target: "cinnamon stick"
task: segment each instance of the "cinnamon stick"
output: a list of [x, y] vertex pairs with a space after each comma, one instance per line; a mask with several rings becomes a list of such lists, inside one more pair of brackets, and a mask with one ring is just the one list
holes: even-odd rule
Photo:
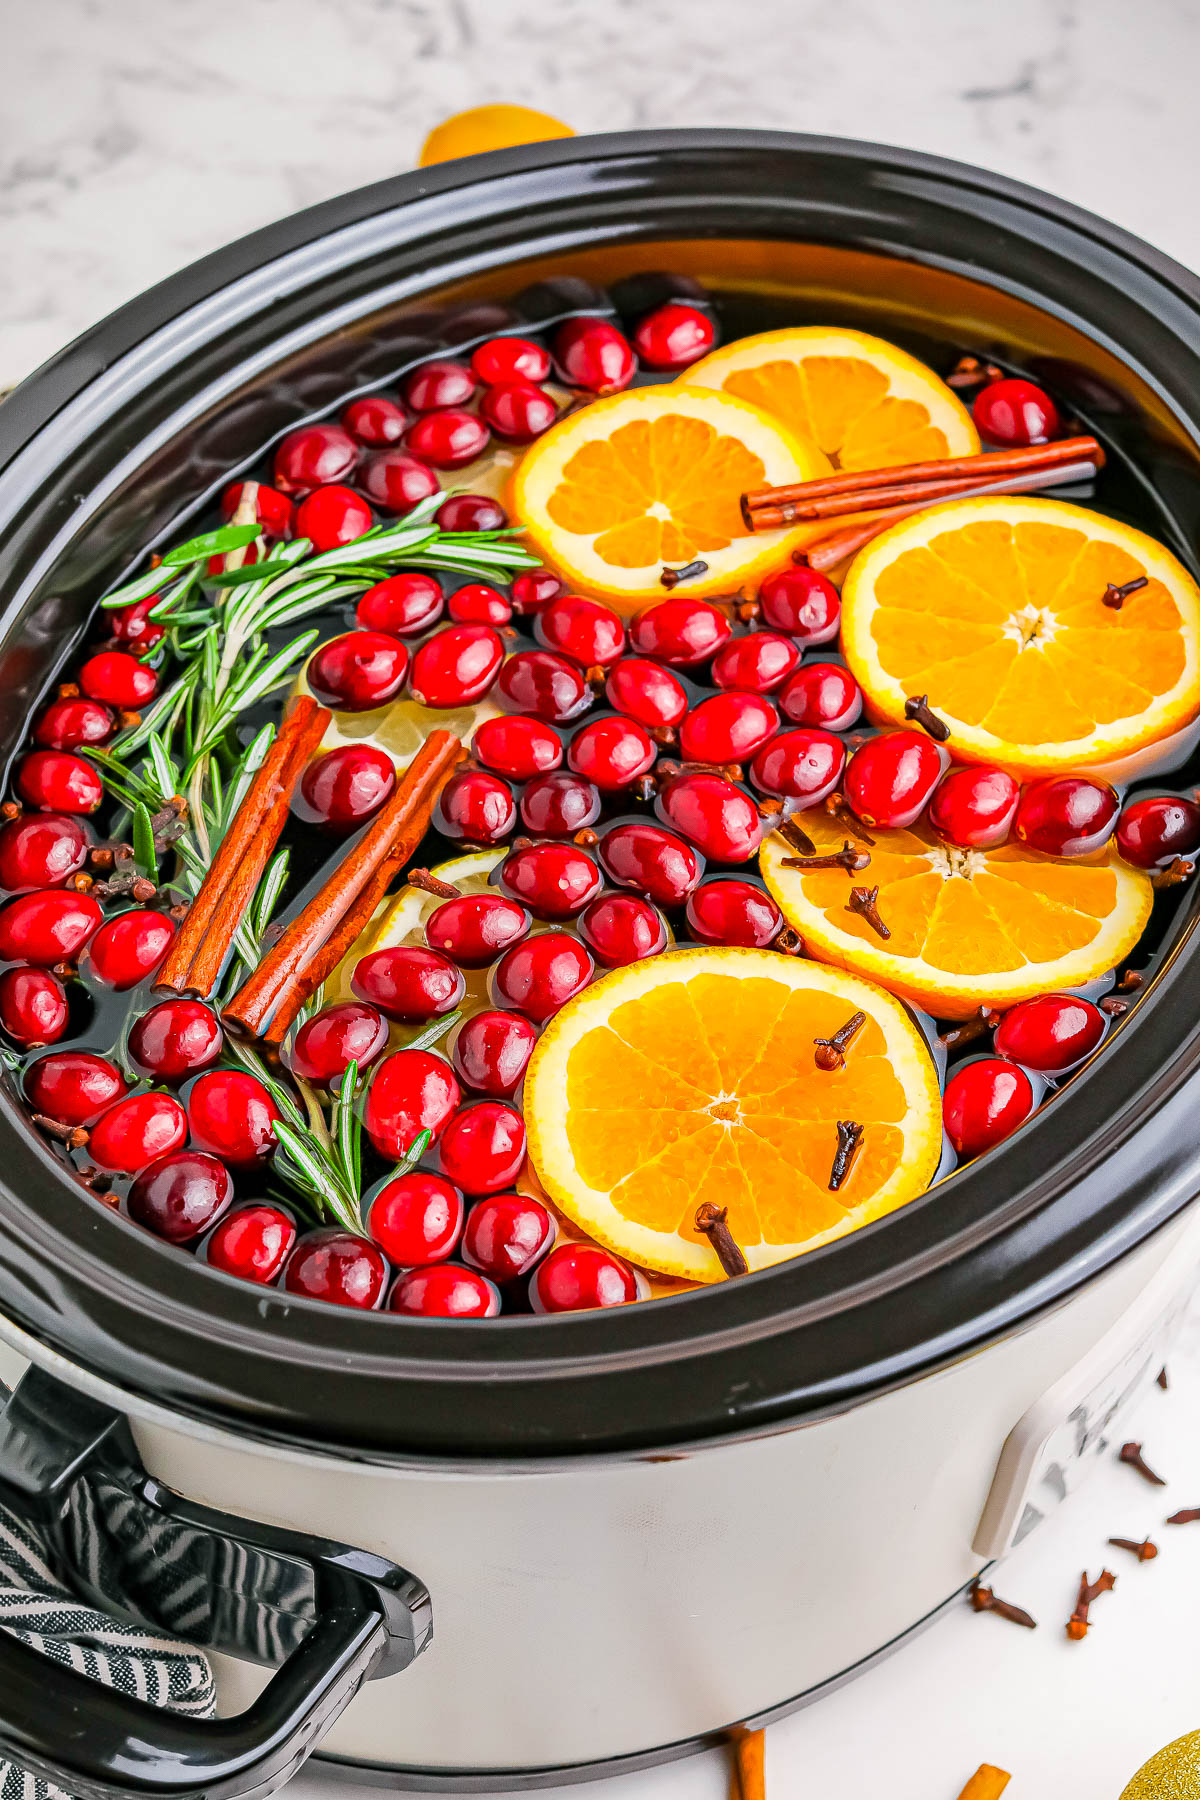
[[730, 1800], [765, 1800], [765, 1734], [763, 1730], [752, 1730], [744, 1726], [733, 1727], [729, 1735], [731, 1742]]
[[156, 991], [210, 995], [236, 931], [286, 823], [292, 791], [311, 754], [317, 749], [332, 715], [309, 695], [300, 693], [289, 703], [278, 731], [213, 858], [212, 863], [158, 973], [155, 984]]

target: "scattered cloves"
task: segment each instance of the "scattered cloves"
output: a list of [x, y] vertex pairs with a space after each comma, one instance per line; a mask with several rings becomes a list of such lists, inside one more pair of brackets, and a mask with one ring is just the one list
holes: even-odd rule
[[992, 1031], [999, 1024], [1001, 1015], [997, 1012], [982, 1005], [975, 1016], [938, 1035], [938, 1043], [948, 1051], [956, 1049]]
[[1128, 967], [1121, 974], [1116, 985], [1119, 991], [1124, 992], [1137, 991], [1143, 984], [1143, 974]]
[[856, 1121], [837, 1121], [838, 1146], [834, 1158], [828, 1183], [829, 1190], [836, 1191], [841, 1187], [847, 1176], [854, 1158], [863, 1140], [864, 1126]]
[[408, 885], [444, 899], [460, 898], [462, 890], [457, 886], [441, 879], [425, 868], [417, 868], [409, 871], [406, 878]]
[[573, 834], [572, 840], [577, 846], [587, 849], [594, 847], [599, 841], [599, 835], [593, 828], [584, 826]]
[[1184, 1525], [1200, 1521], [1200, 1507], [1183, 1508], [1171, 1515], [1164, 1521], [1169, 1525]]
[[727, 1223], [727, 1209], [718, 1207], [709, 1201], [698, 1206], [695, 1216], [695, 1228], [708, 1238], [727, 1277], [741, 1276], [748, 1272], [748, 1263], [741, 1249], [733, 1237]]
[[1078, 1641], [1085, 1637], [1089, 1628], [1089, 1616], [1090, 1606], [1099, 1595], [1112, 1590], [1115, 1585], [1116, 1577], [1105, 1568], [1095, 1582], [1089, 1582], [1086, 1569], [1081, 1576], [1076, 1606], [1066, 1626], [1067, 1637], [1073, 1641]]
[[1108, 583], [1100, 601], [1103, 605], [1113, 610], [1120, 610], [1126, 598], [1148, 586], [1148, 577], [1142, 576], [1120, 585]]
[[1118, 1453], [1120, 1461], [1135, 1469], [1150, 1485], [1161, 1486], [1167, 1485], [1166, 1481], [1147, 1465], [1142, 1455], [1142, 1446], [1139, 1442], [1128, 1441], [1122, 1445]]
[[804, 946], [802, 938], [792, 927], [784, 926], [775, 937], [770, 947], [774, 950], [787, 955], [800, 956], [804, 955]]
[[778, 821], [774, 829], [791, 848], [803, 855], [811, 856], [816, 854], [816, 844], [792, 817]]
[[63, 1143], [66, 1148], [72, 1150], [82, 1148], [88, 1141], [90, 1135], [87, 1129], [81, 1126], [70, 1126], [40, 1113], [31, 1114], [33, 1122], [49, 1136]]
[[981, 387], [1004, 378], [1004, 371], [995, 365], [984, 363], [972, 355], [963, 355], [946, 378], [946, 385], [956, 389], [968, 389], [972, 387]]
[[852, 1040], [866, 1022], [866, 1014], [857, 1010], [830, 1038], [815, 1038], [815, 1063], [818, 1068], [830, 1072], [841, 1070], [845, 1064], [845, 1052]]
[[1132, 1540], [1120, 1537], [1111, 1537], [1107, 1540], [1110, 1545], [1127, 1551], [1134, 1555], [1139, 1562], [1153, 1560], [1158, 1554], [1158, 1548], [1148, 1537], [1141, 1541]]
[[782, 859], [782, 866], [804, 870], [841, 868], [852, 874], [860, 872], [870, 865], [870, 853], [864, 849], [856, 849], [852, 842], [847, 840], [839, 852], [823, 855], [802, 856]]
[[1167, 1367], [1164, 1365], [1159, 1371], [1155, 1381], [1158, 1387], [1164, 1391], [1168, 1390], [1169, 1384]]
[[872, 847], [876, 846], [876, 841], [861, 825], [849, 807], [840, 791], [836, 791], [825, 798], [824, 807], [829, 816], [838, 819], [851, 834], [860, 841]]
[[951, 736], [950, 727], [929, 707], [927, 694], [908, 696], [905, 702], [905, 719], [921, 726], [931, 738], [940, 743], [944, 743]]
[[1129, 1010], [1129, 1002], [1117, 996], [1107, 996], [1099, 1002], [1099, 1009], [1110, 1017], [1117, 1018], [1124, 1016]]
[[1181, 857], [1176, 857], [1164, 868], [1154, 871], [1151, 875], [1152, 886], [1157, 890], [1168, 889], [1185, 883], [1193, 874], [1193, 866]]
[[664, 567], [659, 576], [660, 585], [671, 591], [682, 582], [697, 578], [708, 572], [709, 565], [703, 559], [695, 559], [684, 565], [676, 568]]
[[1032, 1629], [1036, 1628], [1036, 1621], [1028, 1612], [999, 1598], [991, 1588], [975, 1581], [967, 1593], [973, 1610], [977, 1612], [995, 1612], [999, 1616], [1016, 1624]]
[[869, 927], [882, 939], [886, 940], [890, 938], [890, 930], [879, 914], [877, 904], [880, 889], [876, 886], [871, 888], [859, 887], [852, 888], [850, 898], [845, 908], [846, 911], [862, 917]]

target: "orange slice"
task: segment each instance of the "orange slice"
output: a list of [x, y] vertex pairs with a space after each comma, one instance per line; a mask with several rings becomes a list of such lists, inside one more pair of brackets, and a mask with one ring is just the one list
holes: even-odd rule
[[[716, 1255], [694, 1225], [697, 1207], [707, 1200], [729, 1209], [729, 1227], [754, 1270], [802, 1253], [884, 1215], [925, 1190], [937, 1170], [942, 1144], [939, 1084], [925, 1042], [903, 1007], [878, 987], [845, 973], [766, 950], [688, 948], [610, 972], [567, 1006], [547, 1026], [528, 1067], [524, 1095], [530, 1157], [547, 1195], [577, 1227], [624, 1257], [662, 1274], [705, 1282], [722, 1278]], [[867, 1016], [837, 1073], [817, 1068], [813, 1039], [828, 1037], [860, 1009]], [[829, 1187], [841, 1119], [863, 1125], [863, 1140], [839, 1189]]]
[[538, 142], [574, 136], [573, 129], [549, 114], [519, 105], [494, 104], [476, 107], [455, 113], [432, 129], [425, 139], [419, 159], [419, 167], [425, 167], [468, 156]]
[[813, 446], [754, 405], [709, 391], [679, 385], [642, 388], [599, 400], [562, 419], [529, 448], [514, 474], [510, 508], [538, 553], [578, 590], [599, 595], [626, 614], [667, 594], [660, 580], [663, 569], [702, 560], [708, 569], [685, 584], [689, 598], [728, 593], [784, 564], [804, 534], [795, 530], [747, 534], [740, 514], [740, 494], [759, 487], [814, 478], [828, 470], [827, 460]]
[[[1109, 762], [1176, 732], [1200, 710], [1200, 591], [1180, 563], [1163, 547], [1130, 527], [1075, 506], [1048, 499], [991, 497], [947, 503], [899, 523], [866, 547], [851, 565], [842, 593], [842, 647], [878, 718], [902, 722], [906, 696], [923, 693], [950, 728], [949, 746], [957, 758], [998, 762], [1019, 773], [1043, 773]], [[1107, 587], [1141, 579], [1147, 584], [1115, 608], [1103, 603]]]
[[[1005, 1007], [1044, 991], [1080, 986], [1114, 967], [1133, 949], [1149, 918], [1154, 893], [1149, 877], [1109, 853], [1094, 859], [1061, 859], [1044, 856], [1014, 842], [986, 852], [949, 848], [918, 827], [909, 831], [873, 831], [870, 866], [852, 878], [840, 869], [805, 872], [783, 866], [796, 852], [775, 833], [765, 840], [760, 853], [761, 873], [792, 926], [801, 934], [809, 954], [883, 983], [889, 990], [941, 1018], [967, 1018], [983, 1005]], [[803, 827], [821, 851], [837, 850], [847, 836], [845, 826], [818, 808], [803, 814]], [[878, 887], [878, 911], [891, 936], [884, 941], [860, 915], [845, 910], [853, 884]]]

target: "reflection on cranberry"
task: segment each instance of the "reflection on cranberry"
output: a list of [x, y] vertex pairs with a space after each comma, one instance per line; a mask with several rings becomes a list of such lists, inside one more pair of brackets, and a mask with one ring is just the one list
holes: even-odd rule
[[338, 1228], [325, 1228], [309, 1232], [297, 1241], [286, 1262], [282, 1284], [289, 1292], [333, 1304], [369, 1310], [379, 1306], [387, 1279], [387, 1266], [378, 1248], [365, 1238]]

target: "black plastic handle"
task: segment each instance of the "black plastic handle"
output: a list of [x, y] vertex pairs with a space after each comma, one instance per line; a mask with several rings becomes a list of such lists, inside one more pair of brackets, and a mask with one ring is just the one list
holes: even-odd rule
[[[146, 1543], [161, 1540], [170, 1557], [150, 1558], [187, 1574], [188, 1640], [277, 1668], [259, 1697], [234, 1719], [198, 1720], [153, 1707], [47, 1661], [35, 1650], [0, 1631], [0, 1754], [83, 1800], [121, 1800], [132, 1795], [174, 1800], [255, 1800], [272, 1792], [294, 1773], [365, 1681], [406, 1667], [426, 1645], [433, 1631], [429, 1598], [423, 1585], [395, 1563], [348, 1546], [226, 1515], [184, 1500], [145, 1472], [123, 1417], [34, 1369], [24, 1378], [0, 1416], [0, 1501], [42, 1533], [82, 1595], [115, 1616], [173, 1634], [170, 1588], [146, 1578]], [[102, 1532], [102, 1556], [78, 1554], [83, 1520], [92, 1536]], [[204, 1571], [208, 1604], [197, 1613], [195, 1573]]]

